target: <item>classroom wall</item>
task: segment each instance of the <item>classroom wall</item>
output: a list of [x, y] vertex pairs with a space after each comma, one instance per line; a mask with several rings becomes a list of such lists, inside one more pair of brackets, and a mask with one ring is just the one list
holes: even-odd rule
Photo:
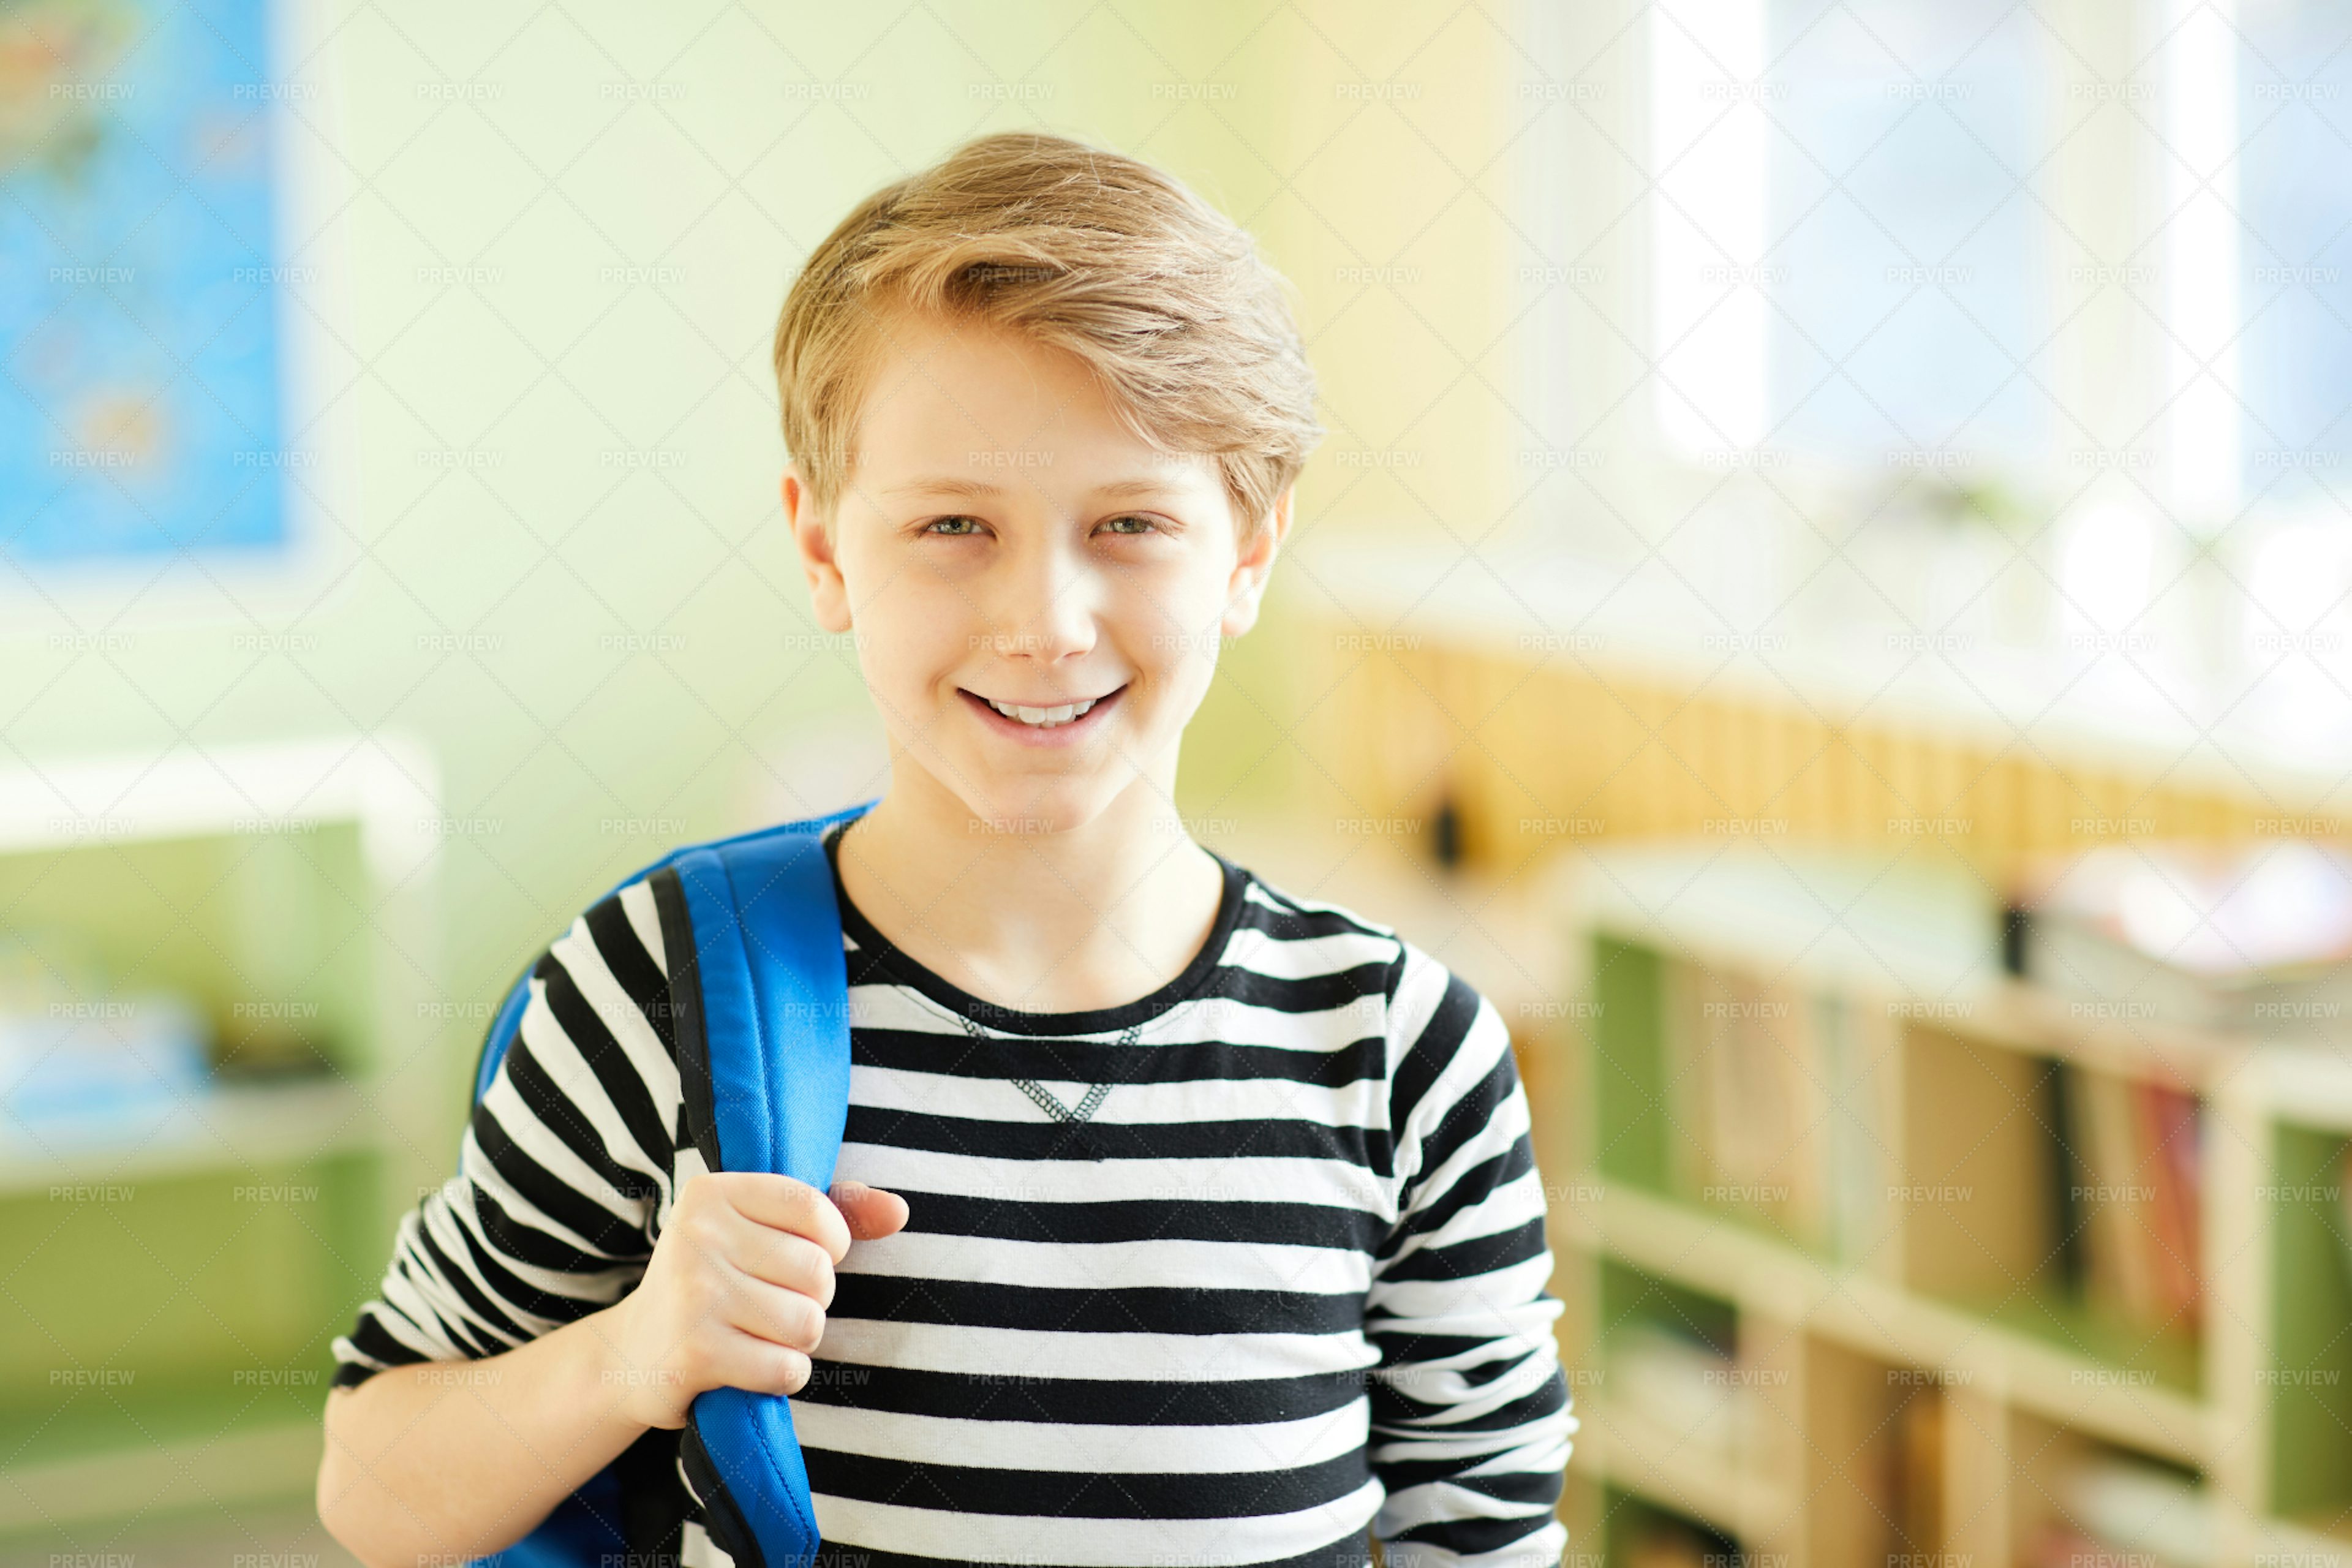
[[[443, 984], [454, 1000], [487, 1001], [588, 900], [670, 844], [855, 799], [878, 787], [879, 740], [847, 651], [815, 633], [774, 491], [782, 458], [767, 342], [793, 267], [857, 197], [985, 130], [1034, 126], [1090, 135], [1167, 166], [1255, 229], [1296, 283], [1332, 434], [1303, 489], [1300, 531], [1428, 527], [1498, 516], [1496, 389], [1510, 374], [1501, 295], [1511, 39], [1400, 3], [1108, 8], [1059, 0], [894, 10], [811, 5], [485, 6], [433, 0], [394, 7], [299, 0], [273, 74], [307, 84], [278, 123], [288, 188], [289, 362], [311, 467], [293, 471], [303, 537], [292, 558], [60, 571], [0, 588], [0, 706], [16, 757], [397, 728], [437, 757], [446, 832], [439, 863]], [[1186, 809], [1223, 815], [1275, 798], [1304, 766], [1291, 727], [1306, 706], [1280, 642], [1315, 584], [1278, 574], [1265, 627], [1233, 650], [1187, 758]], [[458, 1021], [440, 1043], [455, 1105], [478, 1026]]]

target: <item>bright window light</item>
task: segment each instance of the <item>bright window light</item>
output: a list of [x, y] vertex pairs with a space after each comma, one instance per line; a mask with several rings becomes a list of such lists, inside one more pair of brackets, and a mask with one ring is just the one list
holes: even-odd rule
[[2205, 532], [2221, 526], [2235, 510], [2239, 491], [2241, 417], [2237, 348], [2240, 311], [2236, 163], [2238, 132], [2234, 0], [2168, 0], [2163, 131], [2167, 144], [2166, 313], [2171, 339], [2168, 417], [2173, 502], [2189, 526]]
[[1653, 240], [1654, 408], [1661, 437], [1687, 456], [1757, 446], [1766, 431], [1766, 301], [1763, 273], [1769, 119], [1765, 111], [1765, 6], [1761, 0], [1656, 0], [1652, 8]]
[[2120, 503], [2092, 507], [2073, 521], [2064, 535], [2059, 568], [2059, 586], [2063, 596], [2062, 618], [2071, 643], [2097, 653], [2117, 647], [2148, 606], [2155, 556], [2149, 521], [2139, 510]]

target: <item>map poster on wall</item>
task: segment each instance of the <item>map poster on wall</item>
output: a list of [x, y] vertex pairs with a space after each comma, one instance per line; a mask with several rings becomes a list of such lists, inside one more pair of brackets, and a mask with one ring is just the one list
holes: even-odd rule
[[182, 552], [279, 552], [288, 544], [286, 489], [302, 462], [281, 426], [278, 293], [289, 276], [273, 253], [272, 117], [283, 92], [270, 85], [267, 0], [0, 0], [0, 564], [10, 576], [50, 563], [104, 559], [164, 561]]

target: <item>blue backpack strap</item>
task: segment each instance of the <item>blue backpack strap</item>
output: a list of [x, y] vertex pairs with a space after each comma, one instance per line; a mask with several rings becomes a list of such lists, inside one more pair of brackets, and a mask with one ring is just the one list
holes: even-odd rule
[[[709, 1169], [774, 1171], [826, 1189], [845, 1126], [849, 1067], [845, 960], [823, 831], [872, 809], [871, 800], [845, 810], [676, 850], [615, 884], [606, 897], [641, 878], [653, 878], [672, 977], [672, 1006], [690, 1125]], [[805, 1471], [785, 1397], [727, 1387], [698, 1394], [677, 1446], [718, 1541], [741, 1568], [807, 1568], [819, 1546]], [[597, 1568], [637, 1543], [621, 1541], [625, 1515], [618, 1459], [563, 1500], [530, 1536], [478, 1563], [496, 1568]], [[530, 969], [511, 988], [486, 1036], [473, 1086], [477, 1101], [491, 1084], [529, 1005]]]
[[[691, 927], [691, 963], [698, 984], [680, 986], [676, 1028], [683, 1079], [689, 1087], [688, 1125], [709, 1132], [704, 1157], [713, 1170], [773, 1172], [824, 1191], [829, 1186], [845, 1126], [850, 1069], [846, 970], [832, 873], [819, 837], [797, 833], [686, 852], [673, 868]], [[789, 1403], [781, 1395], [721, 1386], [698, 1394], [678, 1448], [685, 1468], [709, 1516], [714, 1538], [744, 1568], [803, 1568], [821, 1544]], [[699, 1120], [694, 1101], [707, 1096]]]

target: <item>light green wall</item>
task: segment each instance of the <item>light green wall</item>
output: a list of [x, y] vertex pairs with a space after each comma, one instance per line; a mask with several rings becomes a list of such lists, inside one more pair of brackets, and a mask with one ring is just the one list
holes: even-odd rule
[[[814, 629], [774, 492], [781, 456], [767, 339], [792, 267], [857, 197], [983, 130], [1033, 126], [1087, 134], [1164, 164], [1252, 226], [1298, 287], [1332, 433], [1301, 491], [1301, 534], [1454, 518], [1480, 531], [1496, 518], [1497, 388], [1507, 389], [1503, 150], [1516, 110], [1499, 83], [1515, 47], [1480, 17], [1403, 4], [1097, 5], [1072, 1], [898, 6], [404, 4], [388, 8], [320, 0], [331, 90], [298, 109], [311, 163], [344, 179], [340, 251], [310, 244], [294, 258], [348, 286], [349, 318], [299, 321], [329, 374], [331, 426], [351, 432], [355, 482], [333, 521], [341, 560], [289, 575], [209, 566], [150, 590], [143, 576], [48, 583], [0, 627], [0, 714], [22, 754], [393, 727], [420, 735], [440, 758], [446, 810], [475, 829], [451, 837], [440, 866], [448, 994], [484, 1002], [592, 896], [667, 845], [756, 821], [768, 755], [865, 706], [847, 653], [788, 645]], [[1286, 731], [1317, 694], [1292, 690], [1285, 625], [1321, 590], [1278, 574], [1266, 627], [1234, 650], [1187, 753], [1186, 810], [1213, 815], [1271, 797], [1300, 765]], [[440, 1043], [453, 1096], [479, 1025], [456, 1024]], [[420, 453], [489, 453], [497, 466], [453, 470]], [[1413, 454], [1402, 469], [1340, 457], [1376, 448]], [[614, 452], [661, 453], [656, 470], [614, 468]], [[647, 282], [612, 279], [608, 267], [677, 269]], [[490, 269], [454, 285], [430, 268]], [[1356, 268], [1412, 269], [1367, 285]], [[1355, 86], [1393, 77], [1402, 94]]]

